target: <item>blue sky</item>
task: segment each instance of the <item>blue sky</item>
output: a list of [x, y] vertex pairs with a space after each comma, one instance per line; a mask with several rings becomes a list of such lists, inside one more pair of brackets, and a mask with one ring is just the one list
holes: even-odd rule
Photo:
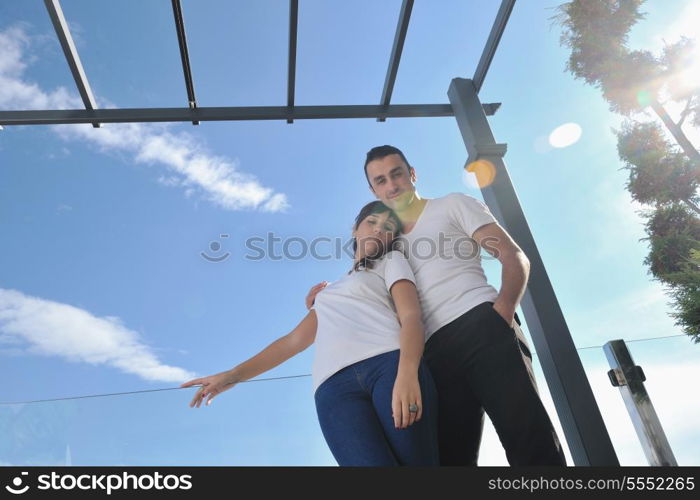
[[[386, 120], [326, 120], [184, 124], [5, 127], [0, 133], [0, 362], [4, 381], [0, 401], [17, 401], [174, 387], [188, 378], [228, 369], [292, 329], [305, 314], [303, 299], [310, 285], [339, 277], [349, 265], [349, 258], [249, 260], [245, 240], [255, 237], [348, 239], [355, 212], [372, 198], [362, 172], [363, 155], [376, 144], [400, 146], [417, 170], [419, 193], [429, 198], [458, 191], [481, 197], [473, 179], [462, 171], [467, 154], [453, 118]], [[504, 103], [491, 122], [497, 141], [508, 143], [507, 165], [577, 347], [599, 346], [617, 337], [631, 340], [677, 334], [662, 287], [651, 280], [642, 262], [647, 252], [639, 209], [628, 197], [611, 129], [620, 123], [597, 92], [564, 71], [567, 53], [549, 19], [558, 1], [518, 1], [480, 95], [483, 101]], [[310, 377], [243, 384], [216, 398], [210, 408], [189, 409], [192, 389], [46, 403], [0, 406], [0, 463], [23, 465], [334, 465], [317, 424]], [[63, 1], [62, 5], [100, 107], [166, 107], [187, 105], [170, 2]], [[288, 1], [184, 1], [183, 6], [197, 99], [200, 106], [285, 105]], [[401, 0], [341, 2], [303, 0], [299, 12], [297, 104], [370, 104], [379, 102]], [[451, 78], [472, 76], [500, 2], [416, 1], [393, 96], [393, 103], [445, 103]], [[82, 107], [42, 1], [0, 3], [0, 109], [34, 109]], [[700, 348], [683, 337], [629, 344], [633, 355], [648, 375], [647, 387], [680, 465], [700, 465], [700, 404], [683, 390], [679, 380], [696, 380], [700, 372]], [[622, 465], [646, 464], [618, 390], [609, 385], [603, 349], [584, 349], [579, 352]], [[644, 7], [648, 17], [632, 31], [630, 46], [655, 50], [681, 34], [696, 37], [700, 11], [687, 0], [649, 0]], [[581, 139], [565, 149], [548, 146], [548, 134], [567, 122], [581, 126]], [[310, 373], [313, 348], [266, 374], [265, 378]], [[480, 464], [507, 463], [491, 426], [486, 427]], [[543, 375], [537, 368], [542, 397], [556, 420]], [[490, 281], [499, 286], [500, 266], [486, 263]], [[216, 264], [203, 258], [201, 252], [229, 257]], [[698, 131], [686, 131], [698, 145]]]

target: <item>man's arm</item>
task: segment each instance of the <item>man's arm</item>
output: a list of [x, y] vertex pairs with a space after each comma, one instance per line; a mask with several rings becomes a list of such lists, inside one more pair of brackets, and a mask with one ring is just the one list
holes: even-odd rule
[[530, 262], [525, 254], [510, 236], [499, 224], [494, 222], [482, 226], [475, 231], [472, 236], [482, 248], [501, 262], [502, 266], [502, 273], [501, 288], [493, 307], [512, 327], [515, 310], [521, 299], [526, 287], [530, 268]]

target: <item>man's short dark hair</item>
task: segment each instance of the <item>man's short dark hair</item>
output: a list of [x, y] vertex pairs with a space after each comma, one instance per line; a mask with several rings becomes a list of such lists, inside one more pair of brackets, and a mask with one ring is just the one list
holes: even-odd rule
[[409, 168], [409, 172], [412, 167], [406, 158], [401, 150], [393, 146], [389, 145], [384, 145], [372, 148], [367, 154], [366, 159], [364, 166], [365, 174], [370, 187], [372, 187], [371, 183], [369, 179], [367, 171], [367, 167], [368, 163], [375, 160], [380, 159], [393, 154], [398, 154], [401, 158], [406, 164]]

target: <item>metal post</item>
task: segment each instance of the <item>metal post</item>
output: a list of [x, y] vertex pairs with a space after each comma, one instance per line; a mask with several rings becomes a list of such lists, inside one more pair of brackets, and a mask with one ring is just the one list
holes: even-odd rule
[[[299, 9], [298, 0], [290, 0], [289, 42], [288, 59], [288, 75], [287, 98], [287, 107], [292, 111], [294, 110], [295, 94], [296, 67], [297, 51], [298, 17], [298, 13]], [[290, 124], [293, 123], [293, 119], [289, 118], [286, 123]]]
[[619, 387], [623, 399], [649, 464], [653, 466], [678, 466], [676, 460], [643, 382], [647, 380], [641, 368], [635, 364], [624, 340], [614, 340], [605, 344], [604, 351], [612, 369], [608, 374], [614, 386]]
[[531, 267], [529, 281], [521, 305], [531, 335], [571, 453], [576, 465], [604, 466], [619, 465], [619, 463], [561, 310], [503, 160], [507, 145], [496, 143], [472, 80], [456, 78], [452, 80], [448, 93], [460, 131], [469, 154], [469, 163], [479, 160], [487, 160], [493, 167], [495, 176], [492, 184], [482, 187], [482, 194], [487, 205], [500, 224], [507, 230], [529, 258]]

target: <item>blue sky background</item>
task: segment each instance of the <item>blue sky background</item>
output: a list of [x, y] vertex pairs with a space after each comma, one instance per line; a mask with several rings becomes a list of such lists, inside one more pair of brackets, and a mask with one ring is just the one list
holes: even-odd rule
[[[362, 172], [363, 156], [373, 145], [392, 144], [400, 147], [417, 170], [419, 193], [431, 199], [457, 190], [481, 198], [475, 181], [463, 171], [467, 154], [453, 117], [386, 120], [311, 120], [294, 122], [207, 122], [195, 127], [189, 124], [5, 127], [0, 133], [0, 365], [3, 378], [0, 400], [5, 402], [174, 387], [187, 379], [228, 369], [291, 330], [305, 314], [304, 297], [311, 284], [339, 277], [349, 266], [350, 258], [249, 261], [245, 241], [250, 237], [349, 238], [351, 224], [360, 207], [372, 199]], [[518, 1], [480, 95], [483, 102], [504, 103], [491, 122], [497, 141], [509, 143], [505, 160], [577, 347], [586, 348], [620, 338], [628, 340], [677, 335], [661, 285], [651, 280], [642, 263], [647, 251], [639, 210], [627, 194], [611, 128], [620, 123], [597, 92], [563, 71], [568, 53], [558, 44], [560, 30], [549, 20], [558, 1]], [[193, 389], [0, 407], [0, 463], [22, 465], [334, 465], [316, 420], [310, 377], [242, 384], [216, 398], [209, 408], [189, 409]], [[170, 2], [64, 0], [62, 4], [89, 80], [100, 107], [172, 107], [187, 104]], [[183, 7], [197, 100], [200, 106], [286, 105], [288, 0], [184, 2]], [[296, 104], [370, 104], [379, 102], [401, 0], [347, 2], [304, 0], [300, 2]], [[472, 76], [500, 2], [443, 0], [415, 3], [392, 103], [446, 103], [451, 78]], [[78, 94], [42, 1], [0, 2], [0, 109], [81, 108]], [[628, 344], [636, 361], [646, 370], [648, 389], [680, 465], [700, 465], [700, 404], [682, 383], [700, 376], [700, 347], [682, 337]], [[622, 465], [646, 464], [618, 390], [610, 386], [602, 348], [579, 351]], [[698, 37], [700, 10], [689, 0], [649, 0], [644, 6], [648, 18], [635, 26], [629, 45], [654, 50], [682, 35]], [[550, 147], [547, 136], [558, 126], [573, 122], [582, 128], [581, 140], [566, 148]], [[489, 424], [482, 445], [481, 465], [506, 464], [505, 456]], [[310, 374], [313, 348], [263, 376]], [[557, 418], [538, 365], [539, 384], [552, 418]], [[487, 262], [488, 279], [499, 287], [500, 265]], [[200, 253], [230, 256], [218, 264], [205, 260]], [[686, 130], [697, 146], [699, 131]]]

